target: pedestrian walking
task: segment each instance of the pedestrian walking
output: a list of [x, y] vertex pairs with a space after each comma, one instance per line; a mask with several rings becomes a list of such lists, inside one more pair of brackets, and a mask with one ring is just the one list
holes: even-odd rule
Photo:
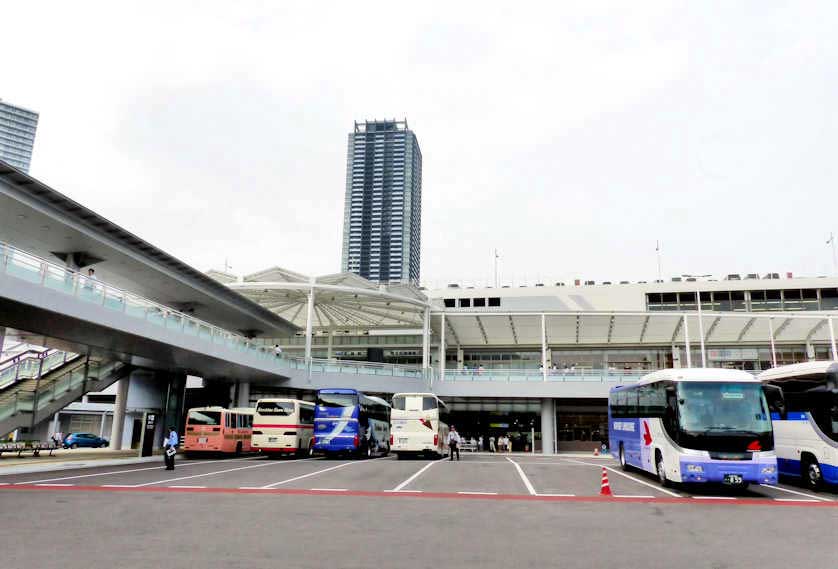
[[165, 470], [175, 470], [175, 457], [177, 446], [179, 442], [178, 435], [174, 427], [170, 426], [168, 435], [164, 440], [164, 459], [166, 467]]
[[274, 353], [277, 358], [281, 358], [283, 353], [281, 348], [277, 343], [274, 347]]
[[451, 425], [448, 437], [449, 447], [449, 460], [454, 461], [454, 454], [456, 453], [458, 462], [460, 460], [460, 456], [459, 447], [461, 440], [460, 436], [455, 427], [456, 426]]
[[483, 443], [484, 439], [483, 439], [482, 435], [478, 437], [477, 446], [477, 450], [482, 452], [483, 448]]
[[506, 439], [506, 443], [507, 453], [510, 454], [512, 453], [512, 440], [507, 434]]
[[490, 436], [489, 441], [489, 449], [490, 453], [495, 453], [496, 451], [496, 441], [494, 436]]

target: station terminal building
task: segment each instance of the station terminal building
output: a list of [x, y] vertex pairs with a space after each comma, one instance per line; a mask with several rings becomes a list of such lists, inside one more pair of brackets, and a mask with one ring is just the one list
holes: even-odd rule
[[[446, 402], [461, 435], [485, 438], [509, 434], [517, 451], [531, 447], [534, 432], [536, 450], [540, 450], [543, 431], [557, 450], [591, 449], [607, 439], [607, 393], [612, 386], [634, 381], [647, 372], [662, 368], [700, 366], [758, 371], [779, 365], [833, 358], [835, 328], [838, 324], [838, 278], [780, 278], [776, 273], [764, 278], [738, 278], [737, 274], [718, 280], [680, 280], [632, 283], [582, 282], [500, 288], [451, 285], [443, 289], [423, 290], [405, 285], [378, 285], [348, 272], [314, 278], [276, 267], [243, 277], [212, 271], [208, 274], [297, 325], [301, 331], [293, 336], [258, 340], [280, 348], [284, 356], [319, 363], [324, 368], [352, 363], [371, 369], [422, 368], [430, 388]], [[288, 392], [265, 384], [248, 388], [251, 402], [264, 395]], [[399, 389], [398, 382], [382, 382], [382, 396]], [[293, 392], [297, 397], [310, 398], [313, 393]]]

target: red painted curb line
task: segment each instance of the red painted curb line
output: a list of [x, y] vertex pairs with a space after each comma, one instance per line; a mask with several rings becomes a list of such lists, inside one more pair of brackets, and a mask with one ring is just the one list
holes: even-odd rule
[[138, 487], [66, 486], [44, 484], [40, 485], [18, 485], [0, 486], [0, 492], [14, 490], [39, 491], [80, 491], [146, 493], [150, 492], [159, 493], [234, 494], [329, 496], [370, 497], [412, 499], [448, 499], [533, 502], [577, 502], [632, 503], [755, 506], [803, 507], [838, 507], [838, 501], [777, 501], [772, 499], [748, 498], [731, 500], [727, 499], [704, 499], [664, 497], [643, 498], [639, 497], [591, 496], [547, 496], [516, 494], [497, 494], [493, 495], [446, 493], [442, 492], [422, 492], [344, 491], [293, 489], [205, 488]]

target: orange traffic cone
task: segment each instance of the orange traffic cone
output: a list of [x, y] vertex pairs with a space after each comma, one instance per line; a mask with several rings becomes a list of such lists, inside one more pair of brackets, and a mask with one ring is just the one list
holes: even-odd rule
[[607, 471], [603, 466], [602, 471], [601, 490], [600, 495], [607, 496], [612, 496], [610, 485], [608, 480]]
[[595, 447], [594, 451], [593, 452], [593, 456], [595, 456], [595, 457], [600, 455], [600, 452], [598, 447]]

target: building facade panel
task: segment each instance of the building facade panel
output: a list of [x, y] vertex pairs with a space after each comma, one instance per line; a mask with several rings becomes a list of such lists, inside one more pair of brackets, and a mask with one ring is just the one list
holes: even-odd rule
[[10, 104], [0, 100], [0, 159], [25, 172], [29, 171], [38, 121], [38, 113], [19, 107]]

